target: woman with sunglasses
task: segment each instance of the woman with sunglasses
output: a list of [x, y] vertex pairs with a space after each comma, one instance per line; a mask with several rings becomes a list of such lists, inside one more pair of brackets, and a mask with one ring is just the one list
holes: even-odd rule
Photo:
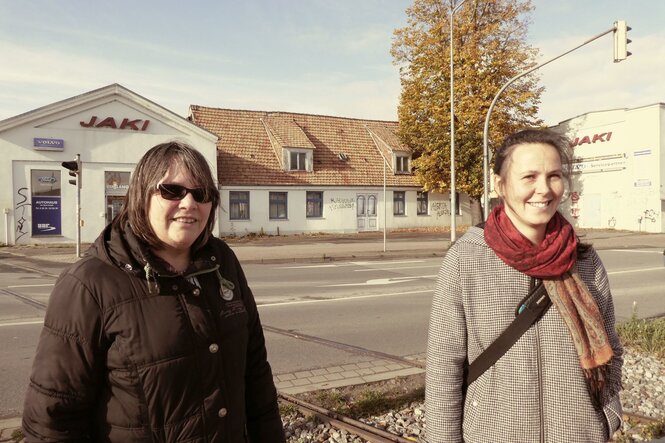
[[226, 244], [211, 235], [220, 196], [205, 158], [193, 148], [177, 141], [154, 146], [137, 163], [122, 210], [79, 261], [61, 274], [51, 295], [24, 405], [23, 427], [27, 442], [85, 441], [106, 442], [285, 442], [271, 370], [267, 360], [265, 342], [255, 302], [237, 258]]

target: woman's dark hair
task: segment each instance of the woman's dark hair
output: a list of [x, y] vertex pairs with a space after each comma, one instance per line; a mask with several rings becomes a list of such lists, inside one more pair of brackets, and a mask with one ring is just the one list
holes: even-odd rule
[[182, 168], [191, 178], [195, 186], [205, 189], [207, 198], [212, 204], [210, 214], [205, 229], [192, 245], [194, 251], [207, 242], [212, 233], [216, 211], [220, 198], [219, 193], [211, 172], [209, 164], [201, 153], [189, 145], [175, 140], [157, 145], [146, 152], [137, 164], [135, 169], [131, 176], [129, 186], [122, 209], [113, 222], [123, 227], [127, 221], [134, 234], [156, 250], [165, 245], [157, 236], [152, 228], [149, 219], [150, 200], [157, 189], [157, 185], [172, 167]]
[[508, 136], [495, 154], [493, 171], [495, 174], [503, 177], [507, 169], [507, 162], [509, 162], [515, 147], [524, 144], [537, 144], [535, 143], [547, 144], [555, 148], [559, 155], [561, 162], [563, 175], [570, 189], [571, 183], [571, 176], [573, 153], [570, 141], [564, 136], [558, 133], [548, 129], [526, 129]]

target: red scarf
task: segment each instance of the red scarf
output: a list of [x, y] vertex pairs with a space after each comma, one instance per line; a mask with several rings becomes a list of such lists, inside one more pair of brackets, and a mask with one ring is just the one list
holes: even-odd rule
[[504, 206], [500, 205], [492, 211], [485, 225], [484, 236], [486, 242], [503, 262], [526, 275], [542, 280], [552, 301], [569, 329], [580, 360], [580, 365], [585, 375], [592, 400], [597, 407], [601, 406], [602, 391], [604, 387], [609, 363], [613, 355], [602, 317], [596, 302], [585, 283], [581, 279], [575, 267], [578, 241], [571, 224], [557, 211], [548, 223], [544, 239], [539, 245], [535, 245], [517, 230], [505, 212]]

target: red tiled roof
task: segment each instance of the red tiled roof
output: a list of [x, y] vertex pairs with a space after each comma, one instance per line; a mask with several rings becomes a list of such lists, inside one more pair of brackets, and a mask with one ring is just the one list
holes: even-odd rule
[[[218, 136], [218, 181], [223, 186], [258, 185], [379, 186], [383, 185], [383, 172], [384, 154], [389, 159], [386, 181], [388, 186], [420, 187], [412, 175], [393, 175], [389, 150], [397, 152], [411, 152], [400, 143], [396, 135], [397, 122], [368, 120], [294, 113], [234, 110], [214, 108], [192, 105], [190, 109], [191, 119], [194, 123]], [[313, 149], [313, 171], [286, 171], [282, 169], [278, 151], [279, 146]], [[340, 160], [339, 153], [347, 154], [348, 160]]]

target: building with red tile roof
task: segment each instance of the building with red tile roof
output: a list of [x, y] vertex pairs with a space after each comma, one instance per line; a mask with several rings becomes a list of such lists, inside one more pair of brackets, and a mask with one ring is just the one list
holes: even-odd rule
[[218, 136], [218, 178], [222, 196], [222, 212], [220, 218], [220, 233], [242, 235], [250, 232], [285, 233], [318, 232], [351, 232], [382, 229], [384, 225], [388, 229], [450, 225], [449, 195], [423, 192], [411, 170], [412, 151], [397, 138], [398, 123], [394, 122], [296, 113], [237, 110], [191, 105], [189, 118], [193, 123]]

